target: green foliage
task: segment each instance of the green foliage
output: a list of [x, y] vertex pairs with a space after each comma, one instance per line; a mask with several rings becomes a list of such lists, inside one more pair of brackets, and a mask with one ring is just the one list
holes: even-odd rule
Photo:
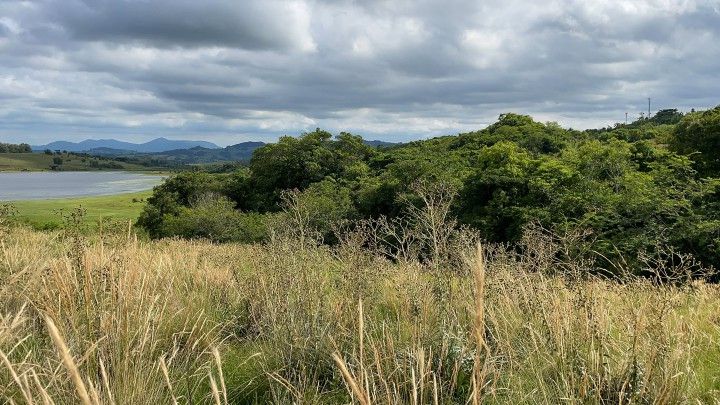
[[720, 105], [714, 109], [702, 112], [696, 112], [688, 114], [683, 118], [675, 128], [670, 140], [670, 145], [673, 151], [683, 154], [689, 154], [696, 163], [699, 172], [704, 175], [711, 177], [716, 177], [720, 176]]
[[249, 243], [262, 241], [266, 236], [266, 229], [263, 215], [255, 213], [243, 213], [234, 209], [234, 203], [227, 198], [210, 194], [202, 196], [192, 203], [191, 207], [180, 207], [176, 215], [166, 214], [160, 231], [163, 236], [180, 236], [186, 238], [202, 238], [217, 242], [224, 242], [235, 241]]
[[252, 173], [252, 185], [255, 195], [254, 208], [261, 211], [277, 209], [282, 191], [293, 189], [304, 190], [311, 184], [322, 180], [329, 176], [340, 178], [357, 178], [367, 171], [365, 161], [373, 154], [373, 149], [363, 144], [361, 138], [347, 133], [341, 133], [334, 142], [330, 133], [318, 129], [313, 132], [304, 134], [298, 138], [284, 136], [277, 143], [266, 145], [256, 150], [249, 166]]
[[15, 222], [15, 218], [17, 213], [15, 206], [9, 203], [0, 203], [0, 241], [4, 241], [4, 237], [11, 225]]
[[[577, 131], [564, 129], [554, 123], [540, 123], [525, 115], [505, 114], [484, 130], [452, 136], [445, 136], [382, 149], [369, 148], [360, 137], [344, 132], [335, 137], [319, 129], [296, 138], [288, 136], [257, 149], [249, 165], [227, 174], [186, 173], [173, 177], [155, 191], [139, 222], [154, 237], [170, 236], [207, 237], [216, 240], [247, 240], [252, 238], [225, 235], [229, 232], [205, 229], [222, 217], [229, 223], [241, 223], [229, 211], [263, 214], [279, 211], [288, 190], [293, 190], [293, 203], [306, 219], [299, 221], [318, 232], [326, 242], [333, 243], [332, 228], [349, 220], [404, 216], [403, 203], [419, 199], [413, 184], [444, 183], [458, 192], [450, 210], [460, 225], [475, 228], [486, 241], [520, 243], [528, 224], [536, 224], [555, 233], [585, 235], [574, 242], [580, 251], [595, 252], [602, 268], [618, 268], [619, 264], [640, 268], [635, 261], [640, 254], [653, 254], [667, 247], [681, 254], [691, 254], [709, 264], [720, 268], [720, 210], [716, 177], [720, 134], [720, 107], [710, 111], [685, 115], [673, 110], [663, 110], [651, 118], [599, 130]], [[225, 199], [221, 206], [196, 206], [197, 198], [210, 192]], [[674, 255], [664, 256], [672, 263]]]
[[30, 145], [25, 143], [17, 144], [0, 143], [0, 153], [31, 153], [32, 149]]
[[332, 179], [328, 179], [312, 184], [298, 196], [298, 202], [308, 214], [310, 227], [319, 232], [326, 240], [332, 236], [333, 226], [343, 221], [357, 219], [357, 214], [351, 196], [351, 190]]
[[680, 112], [676, 109], [664, 109], [657, 112], [650, 120], [658, 124], [677, 124], [683, 118], [684, 114]]
[[201, 172], [183, 172], [171, 177], [162, 184], [154, 188], [152, 197], [148, 198], [146, 207], [136, 223], [147, 230], [151, 237], [158, 237], [167, 236], [162, 229], [164, 220], [170, 216], [179, 216], [181, 207], [188, 207], [204, 194], [215, 192], [220, 193], [220, 183], [217, 176]]
[[55, 170], [80, 171], [110, 169], [111, 170], [146, 170], [148, 166], [141, 166], [137, 164], [128, 162], [123, 158], [116, 158], [114, 159], [96, 156], [92, 157], [86, 154], [46, 150], [44, 153], [0, 153], [0, 171], [49, 170], [47, 169]]
[[519, 240], [523, 227], [531, 218], [533, 209], [547, 202], [547, 198], [543, 198], [542, 189], [533, 186], [530, 181], [531, 176], [538, 168], [538, 161], [530, 156], [530, 153], [513, 142], [501, 141], [480, 151], [474, 164], [475, 172], [467, 178], [460, 194], [459, 216], [462, 221], [479, 229], [486, 238], [495, 241]]
[[543, 124], [535, 121], [530, 116], [509, 113], [500, 115], [499, 120], [483, 130], [458, 136], [458, 145], [472, 143], [479, 145], [490, 146], [501, 141], [512, 141], [531, 152], [538, 154], [556, 153], [560, 151], [573, 134], [569, 131], [563, 129], [556, 123]]
[[703, 262], [712, 264], [717, 268], [720, 264], [720, 179], [703, 180], [700, 185], [700, 191], [689, 200], [691, 207], [689, 214], [678, 221], [677, 231], [673, 243], [678, 246], [680, 251], [689, 252]]

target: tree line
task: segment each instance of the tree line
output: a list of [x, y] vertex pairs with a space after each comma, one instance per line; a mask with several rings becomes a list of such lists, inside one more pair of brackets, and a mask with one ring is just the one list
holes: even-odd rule
[[25, 143], [17, 144], [4, 143], [0, 143], [0, 153], [31, 153], [32, 149], [30, 145]]
[[563, 128], [556, 123], [540, 123], [528, 116], [511, 113], [501, 115], [496, 122], [483, 130], [413, 142], [385, 148], [369, 147], [359, 136], [345, 132], [335, 135], [319, 129], [296, 137], [286, 136], [255, 151], [248, 165], [223, 174], [198, 171], [179, 173], [156, 188], [138, 222], [154, 238], [176, 236], [224, 241], [256, 242], [268, 238], [268, 224], [280, 219], [289, 202], [302, 206], [310, 224], [327, 243], [332, 243], [338, 223], [349, 227], [361, 220], [402, 218], [411, 206], [424, 204], [417, 190], [417, 184], [443, 184], [450, 193], [450, 214], [459, 225], [478, 232], [484, 240], [506, 243], [509, 249], [520, 248], [530, 229], [540, 229], [571, 242], [568, 248], [597, 262], [597, 267], [614, 273], [623, 266], [642, 273], [639, 258], [649, 258], [670, 267], [695, 263], [720, 268], [720, 105], [712, 110], [683, 114], [673, 110], [663, 110], [654, 116], [625, 125], [582, 131]]

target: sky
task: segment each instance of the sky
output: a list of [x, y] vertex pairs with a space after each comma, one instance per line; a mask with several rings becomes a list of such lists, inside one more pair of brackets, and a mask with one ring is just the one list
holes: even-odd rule
[[652, 108], [704, 109], [720, 104], [720, 0], [554, 0], [241, 0], [0, 0], [0, 141], [40, 144], [59, 139], [77, 141], [89, 138], [111, 138], [139, 142], [162, 136], [174, 139], [210, 140], [222, 146], [250, 140], [272, 141], [283, 135], [296, 135], [319, 127], [333, 132], [350, 131], [371, 140], [404, 141], [485, 128], [504, 112], [515, 112], [578, 129], [610, 125], [647, 110], [647, 98], [652, 97]]

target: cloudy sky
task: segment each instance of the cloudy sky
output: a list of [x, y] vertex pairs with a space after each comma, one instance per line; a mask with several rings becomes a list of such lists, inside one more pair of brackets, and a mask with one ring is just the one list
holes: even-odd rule
[[684, 110], [720, 105], [720, 0], [554, 0], [289, 0], [0, 0], [0, 140], [39, 143], [58, 139], [115, 138], [140, 142], [159, 136], [181, 139], [205, 139], [224, 145], [250, 140], [272, 140], [283, 134], [293, 135], [319, 127], [336, 132], [346, 129], [371, 139], [408, 140], [481, 128], [494, 121], [500, 113], [514, 111], [575, 128], [597, 127], [624, 120], [625, 111], [633, 117], [647, 108], [647, 97], [653, 97], [653, 109], [676, 107]]

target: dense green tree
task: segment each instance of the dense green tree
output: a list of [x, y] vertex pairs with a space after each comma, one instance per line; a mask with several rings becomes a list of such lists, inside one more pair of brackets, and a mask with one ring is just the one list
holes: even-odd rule
[[683, 154], [690, 154], [692, 159], [696, 161], [698, 169], [702, 175], [715, 177], [720, 176], [720, 106], [710, 110], [701, 112], [696, 112], [685, 115], [675, 128], [670, 141], [670, 145], [673, 150]]
[[545, 124], [534, 121], [530, 116], [509, 113], [500, 115], [497, 122], [480, 131], [460, 135], [455, 142], [457, 146], [472, 144], [490, 146], [501, 141], [512, 141], [531, 152], [537, 154], [547, 154], [559, 152], [565, 143], [573, 134], [569, 131], [565, 130], [555, 123], [549, 123]]
[[256, 210], [265, 211], [278, 209], [282, 190], [294, 189], [303, 190], [313, 183], [318, 182], [328, 177], [339, 179], [356, 180], [369, 174], [370, 169], [367, 162], [375, 154], [375, 149], [365, 145], [361, 137], [343, 132], [334, 139], [329, 132], [318, 130], [304, 134], [297, 138], [286, 136], [281, 138], [277, 143], [264, 146], [255, 151], [249, 165], [252, 176], [252, 189], [255, 194], [254, 201], [244, 205], [252, 205]]
[[479, 151], [475, 165], [476, 171], [467, 178], [460, 193], [459, 204], [459, 214], [462, 221], [479, 229], [485, 238], [494, 241], [518, 240], [522, 232], [522, 228], [531, 218], [531, 212], [547, 201], [530, 182], [531, 175], [537, 168], [538, 162], [532, 158], [531, 154], [513, 142], [503, 141]]
[[[572, 232], [589, 235], [578, 242], [584, 252], [596, 252], [599, 266], [610, 269], [624, 263], [640, 269], [639, 253], [658, 254], [666, 250], [692, 254], [706, 263], [720, 268], [720, 218], [717, 141], [720, 125], [720, 107], [710, 111], [685, 115], [678, 124], [673, 124], [681, 115], [673, 110], [664, 111], [652, 119], [583, 132], [564, 129], [554, 123], [540, 123], [525, 115], [505, 114], [484, 130], [452, 136], [445, 136], [379, 149], [367, 146], [359, 136], [341, 132], [337, 137], [321, 129], [295, 137], [282, 137], [278, 142], [257, 149], [247, 167], [238, 168], [229, 173], [185, 173], [172, 177], [156, 189], [139, 221], [153, 237], [171, 236], [204, 237], [216, 240], [259, 240], [259, 228], [273, 212], [283, 209], [283, 197], [292, 196], [294, 210], [302, 208], [308, 225], [321, 233], [326, 242], [333, 243], [332, 230], [336, 224], [349, 220], [403, 215], [406, 204], [418, 200], [414, 184], [442, 182], [459, 192], [452, 209], [460, 224], [474, 227], [486, 240], [515, 243], [522, 239], [527, 225], [536, 223], [560, 235]], [[673, 254], [664, 256], [664, 260], [674, 261]]]
[[684, 114], [680, 112], [676, 109], [664, 109], [658, 111], [651, 119], [654, 123], [661, 124], [677, 124], [683, 118]]
[[702, 181], [700, 191], [693, 196], [689, 202], [692, 208], [689, 214], [679, 219], [673, 237], [673, 244], [681, 252], [689, 253], [706, 264], [711, 264], [720, 270], [720, 179], [710, 179]]
[[297, 203], [308, 217], [309, 221], [309, 226], [318, 231], [323, 238], [328, 241], [333, 239], [333, 227], [341, 222], [350, 220], [357, 219], [357, 213], [351, 197], [351, 190], [333, 179], [326, 179], [311, 185], [305, 190], [297, 196]]
[[222, 183], [219, 177], [208, 173], [200, 172], [185, 172], [170, 177], [160, 185], [154, 188], [152, 196], [148, 198], [146, 205], [138, 220], [138, 225], [146, 229], [152, 237], [159, 237], [166, 236], [162, 230], [164, 220], [169, 216], [179, 216], [182, 207], [190, 207], [194, 202], [208, 194], [222, 194]]
[[25, 143], [18, 144], [0, 143], [0, 153], [31, 153], [32, 149], [30, 145]]
[[258, 242], [266, 238], [266, 229], [263, 215], [256, 213], [244, 213], [234, 209], [235, 203], [225, 197], [211, 194], [206, 194], [205, 196], [197, 200], [190, 207], [182, 206], [173, 214], [165, 214], [159, 233], [163, 236], [179, 236], [192, 239], [199, 238], [208, 239], [215, 242], [227, 242], [232, 241], [249, 243]]

